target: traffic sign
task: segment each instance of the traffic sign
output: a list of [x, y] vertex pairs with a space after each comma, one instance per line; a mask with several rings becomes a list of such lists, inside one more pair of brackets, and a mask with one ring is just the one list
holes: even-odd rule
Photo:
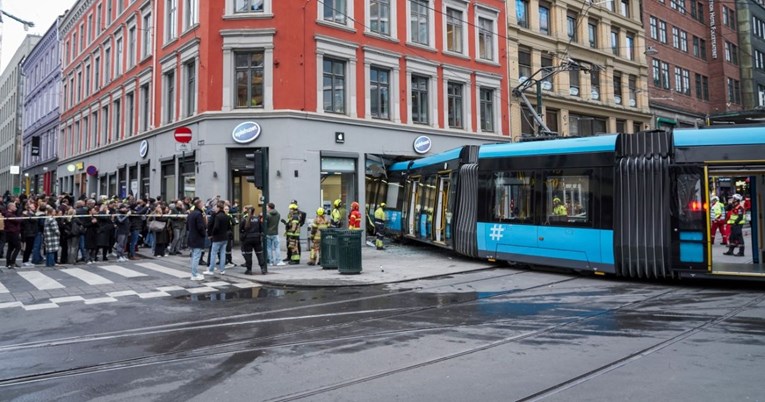
[[20, 174], [20, 166], [16, 165], [11, 165], [10, 168], [10, 174], [12, 175], [16, 175]]
[[191, 129], [187, 127], [177, 127], [174, 133], [174, 137], [177, 143], [188, 143], [191, 141], [192, 135]]
[[192, 148], [190, 143], [177, 143], [175, 144], [176, 148], [176, 152], [191, 152]]

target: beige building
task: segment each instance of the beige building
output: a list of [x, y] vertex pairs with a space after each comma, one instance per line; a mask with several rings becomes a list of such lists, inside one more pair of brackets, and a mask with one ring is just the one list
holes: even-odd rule
[[[586, 136], [608, 132], [633, 132], [649, 129], [651, 120], [647, 96], [648, 68], [645, 55], [645, 36], [640, 19], [640, 3], [636, 0], [617, 0], [589, 3], [578, 0], [508, 0], [508, 53], [510, 85], [512, 89], [531, 76], [534, 83], [524, 93], [538, 110], [537, 88], [541, 88], [541, 117], [551, 131], [564, 135]], [[535, 135], [540, 132], [530, 113], [517, 97], [513, 97], [511, 104], [511, 133], [514, 138]], [[558, 71], [545, 79], [547, 71]]]

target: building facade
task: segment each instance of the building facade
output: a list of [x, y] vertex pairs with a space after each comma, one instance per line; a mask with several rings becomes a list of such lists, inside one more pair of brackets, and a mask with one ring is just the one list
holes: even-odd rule
[[59, 98], [61, 94], [61, 67], [58, 34], [58, 18], [21, 64], [21, 68], [24, 82], [22, 137], [22, 156], [21, 169], [24, 176], [26, 192], [51, 194], [54, 190], [57, 161], [59, 118]]
[[[586, 136], [609, 132], [633, 132], [648, 129], [650, 121], [647, 93], [648, 70], [644, 54], [645, 40], [640, 17], [640, 2], [633, 0], [590, 2], [567, 0], [554, 1], [534, 0], [507, 1], [509, 18], [508, 33], [508, 52], [510, 85], [516, 87], [530, 78], [540, 83], [529, 88], [526, 93], [550, 131], [563, 135]], [[515, 99], [511, 108], [511, 130], [514, 136], [532, 136], [540, 132], [529, 109]]]
[[[180, 195], [230, 198], [242, 204], [259, 205], [261, 192], [245, 181], [246, 154], [266, 150], [269, 198], [283, 208], [294, 198], [308, 211], [337, 199], [365, 202], [366, 176], [384, 156], [411, 156], [437, 152], [467, 144], [503, 141], [509, 138], [505, 48], [504, 7], [503, 1], [397, 0], [300, 2], [269, 0], [166, 0], [137, 2], [81, 0], [63, 17], [60, 32], [63, 48], [63, 94], [58, 173], [60, 190], [79, 193], [158, 195], [171, 199]], [[191, 129], [192, 140], [187, 147], [179, 148], [173, 136], [177, 128]]]
[[765, 108], [765, 0], [738, 0], [736, 4], [738, 21], [738, 37], [741, 50], [741, 74], [742, 102], [744, 110], [751, 110], [757, 108]]
[[[27, 35], [0, 77], [0, 192], [8, 191], [15, 192], [14, 189], [22, 186], [20, 173], [21, 151], [20, 143], [22, 131], [23, 111], [22, 102], [24, 91], [24, 82], [21, 72], [21, 64], [41, 38], [35, 35]], [[12, 167], [20, 170], [16, 174], [11, 174]]]
[[742, 62], [737, 31], [741, 28], [737, 17], [736, 2], [684, 0], [645, 0], [643, 4], [643, 16], [646, 23], [646, 39], [648, 47], [655, 50], [649, 58], [651, 69], [651, 78], [649, 86], [650, 104], [657, 127], [664, 128], [704, 126], [711, 116], [740, 111], [743, 105], [740, 69]]

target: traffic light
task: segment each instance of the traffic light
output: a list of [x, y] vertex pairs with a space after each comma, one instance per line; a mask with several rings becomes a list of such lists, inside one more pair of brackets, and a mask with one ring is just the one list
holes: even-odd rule
[[257, 151], [253, 153], [246, 154], [246, 159], [252, 164], [247, 164], [243, 170], [243, 174], [245, 175], [248, 182], [252, 183], [258, 188], [263, 188], [263, 176], [262, 172], [263, 168], [262, 159], [262, 152]]

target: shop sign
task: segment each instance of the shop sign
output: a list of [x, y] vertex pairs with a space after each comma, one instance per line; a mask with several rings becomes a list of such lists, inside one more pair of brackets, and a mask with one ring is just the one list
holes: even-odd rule
[[149, 145], [147, 140], [142, 140], [144, 141], [141, 141], [139, 149], [139, 155], [141, 158], [145, 158], [147, 156], [148, 152]]
[[430, 138], [426, 136], [418, 136], [414, 141], [413, 145], [414, 151], [418, 154], [424, 154], [430, 151], [432, 146], [432, 142]]
[[709, 0], [709, 24], [710, 34], [711, 54], [713, 59], [717, 59], [718, 55], [717, 41], [716, 28], [717, 30], [716, 21], [716, 17], [714, 0]]
[[91, 176], [96, 176], [98, 175], [98, 171], [96, 167], [92, 165], [89, 165], [86, 170], [86, 173]]
[[260, 126], [257, 122], [249, 121], [247, 122], [243, 122], [236, 126], [232, 132], [232, 137], [235, 142], [239, 144], [246, 144], [254, 141], [258, 138], [262, 131]]

